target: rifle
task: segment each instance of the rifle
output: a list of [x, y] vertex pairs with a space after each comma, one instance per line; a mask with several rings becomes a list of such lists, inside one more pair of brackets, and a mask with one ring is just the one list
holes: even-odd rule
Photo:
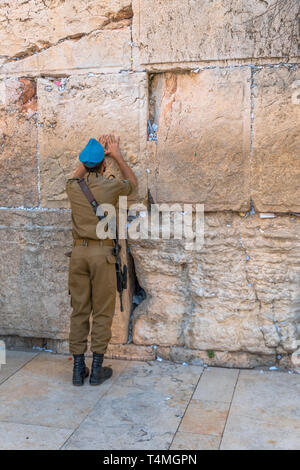
[[[119, 243], [117, 225], [116, 226], [116, 237], [117, 238], [113, 239], [114, 246], [112, 250], [112, 254], [116, 257], [116, 261], [115, 265], [116, 269], [117, 285], [117, 291], [119, 292], [120, 300], [120, 306], [122, 312], [123, 310], [122, 293], [124, 289], [127, 289], [127, 265], [124, 266], [122, 270], [120, 254], [121, 248]], [[87, 199], [91, 205], [95, 214], [97, 213], [97, 209], [99, 205], [85, 181], [84, 178], [78, 180], [79, 186]], [[97, 216], [100, 221], [106, 217], [104, 216], [98, 216]]]

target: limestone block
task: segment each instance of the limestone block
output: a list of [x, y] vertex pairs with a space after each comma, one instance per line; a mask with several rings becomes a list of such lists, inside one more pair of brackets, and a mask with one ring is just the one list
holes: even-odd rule
[[71, 244], [70, 214], [53, 212], [27, 211], [16, 211], [0, 210], [1, 224], [0, 236], [1, 240], [1, 274], [2, 284], [0, 302], [0, 322], [2, 335], [14, 335], [44, 338], [67, 338], [68, 332], [70, 309], [70, 299], [68, 295], [68, 258], [63, 255], [69, 248]]
[[253, 148], [251, 180], [251, 191], [254, 204], [257, 210], [264, 212], [300, 212], [300, 161], [299, 157], [300, 139], [300, 102], [298, 97], [300, 86], [300, 70], [294, 67], [289, 68], [283, 66], [274, 68], [266, 68], [256, 71], [254, 75], [254, 114], [253, 137]]
[[60, 73], [71, 73], [76, 69], [78, 73], [97, 72], [102, 71], [107, 73], [113, 71], [118, 71], [122, 69], [129, 69], [131, 66], [131, 49], [130, 44], [131, 36], [130, 27], [126, 25], [119, 29], [103, 29], [92, 33], [79, 39], [69, 39], [45, 49], [39, 52], [17, 61], [11, 61], [0, 66], [0, 74], [21, 74], [32, 75]]
[[[65, 193], [65, 183], [67, 178], [71, 176], [78, 165], [78, 155], [91, 137], [97, 138], [102, 134], [114, 133], [120, 137], [120, 145], [123, 156], [136, 173], [139, 181], [138, 194], [132, 195], [133, 198], [143, 198], [146, 193], [145, 151], [147, 139], [147, 77], [145, 73], [129, 74], [130, 73], [97, 75], [88, 77], [72, 76], [61, 85], [57, 86], [56, 81], [45, 79], [38, 79], [39, 119], [39, 146], [41, 181], [41, 197], [42, 205], [48, 207], [68, 207], [67, 197]], [[120, 178], [116, 163], [111, 161], [106, 174], [113, 174]]]
[[299, 218], [284, 216], [273, 219], [260, 219], [257, 215], [242, 217], [235, 214], [205, 214], [205, 239], [203, 248], [200, 252], [186, 251], [181, 240], [129, 240], [139, 282], [146, 291], [147, 297], [134, 312], [133, 325], [133, 340], [134, 344], [169, 346], [183, 346], [195, 350], [240, 351], [252, 353], [273, 354], [277, 351], [293, 352], [297, 347], [296, 315], [292, 306], [300, 291], [300, 257]]
[[157, 137], [156, 178], [150, 187], [156, 195], [158, 202], [177, 202], [204, 203], [205, 211], [224, 210], [245, 210], [249, 208], [249, 192], [250, 104], [250, 70], [238, 68], [229, 70], [215, 69], [202, 71], [198, 74], [165, 73], [156, 75], [152, 83], [153, 117], [158, 125]]
[[25, 78], [15, 79], [12, 78], [0, 80], [0, 183], [1, 187], [0, 200], [0, 206], [15, 207], [23, 206], [28, 207], [38, 206], [37, 142], [36, 119], [36, 111], [37, 107], [36, 98], [36, 86], [34, 81]]
[[[0, 6], [0, 54], [2, 58], [3, 72], [8, 73], [14, 72], [52, 70], [91, 66], [97, 67], [118, 66], [129, 65], [130, 41], [129, 29], [132, 16], [131, 2], [127, 0], [92, 0], [88, 2], [84, 0], [51, 0], [47, 2], [43, 0], [17, 0], [13, 5], [8, 2], [2, 2]], [[115, 28], [119, 30], [119, 35], [111, 31]], [[121, 30], [125, 29], [125, 36]], [[104, 50], [106, 57], [105, 61]]]
[[300, 7], [297, 0], [282, 2], [275, 0], [264, 2], [257, 0], [249, 2], [242, 0], [205, 0], [200, 2], [192, 0], [177, 1], [154, 0], [150, 2], [146, 0], [133, 0], [133, 6], [134, 16], [133, 23], [135, 66], [156, 64], [160, 67], [167, 65], [190, 62], [192, 66], [197, 62], [214, 60], [280, 57], [297, 57], [297, 43], [299, 35], [297, 28], [297, 13]]

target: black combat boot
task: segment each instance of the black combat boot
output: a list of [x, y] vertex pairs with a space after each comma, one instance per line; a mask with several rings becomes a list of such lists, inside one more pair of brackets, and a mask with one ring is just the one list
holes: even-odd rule
[[85, 363], [84, 354], [75, 354], [73, 355], [74, 359], [73, 375], [73, 379], [72, 381], [74, 386], [82, 386], [84, 383], [84, 379], [89, 376], [89, 371], [88, 367], [86, 367]]
[[102, 366], [104, 355], [104, 354], [93, 353], [93, 357], [92, 368], [90, 378], [90, 385], [98, 385], [102, 384], [105, 380], [109, 379], [112, 375], [112, 369], [109, 367], [104, 367]]

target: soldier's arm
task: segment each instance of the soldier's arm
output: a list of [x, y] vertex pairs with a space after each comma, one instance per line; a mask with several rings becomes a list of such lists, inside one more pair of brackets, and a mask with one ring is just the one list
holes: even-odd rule
[[107, 148], [106, 155], [112, 157], [117, 163], [124, 179], [128, 180], [133, 184], [134, 188], [137, 188], [138, 184], [137, 178], [131, 168], [127, 164], [123, 158], [119, 147], [119, 143], [120, 137], [116, 140], [114, 135], [108, 135], [106, 139], [107, 144]]
[[73, 178], [83, 178], [87, 172], [87, 171], [84, 166], [83, 164], [80, 164], [76, 171], [75, 172], [73, 176]]

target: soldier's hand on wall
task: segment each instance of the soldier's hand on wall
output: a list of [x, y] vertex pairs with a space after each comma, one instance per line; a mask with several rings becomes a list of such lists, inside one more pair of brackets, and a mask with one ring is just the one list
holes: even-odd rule
[[105, 136], [104, 134], [100, 136], [98, 140], [99, 140], [100, 143], [103, 147], [106, 152], [106, 134]]
[[117, 141], [114, 135], [110, 134], [111, 135], [106, 135], [106, 142], [107, 148], [105, 154], [106, 152], [106, 156], [113, 157], [111, 158], [117, 159], [121, 157], [121, 153], [119, 145], [120, 137], [117, 138]]

